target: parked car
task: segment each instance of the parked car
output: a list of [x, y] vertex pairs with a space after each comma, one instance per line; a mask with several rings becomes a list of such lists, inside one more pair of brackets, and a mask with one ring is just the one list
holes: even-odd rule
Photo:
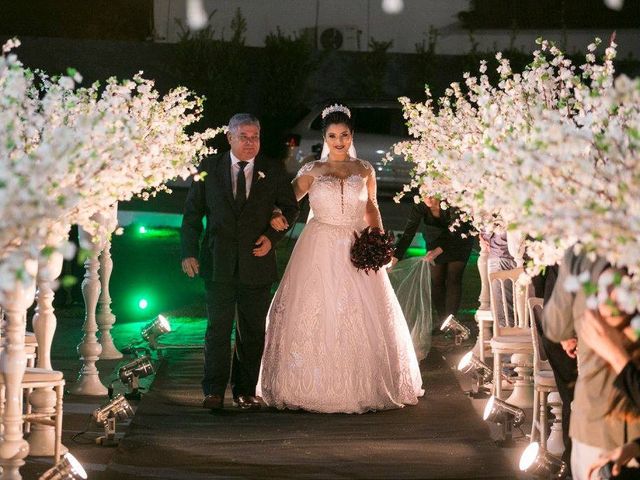
[[[408, 134], [400, 103], [392, 101], [373, 101], [369, 102], [344, 102], [350, 108], [355, 127], [354, 140], [358, 158], [369, 161], [376, 171], [378, 190], [398, 192], [410, 181], [411, 164], [405, 161], [403, 157], [395, 156], [391, 162], [384, 164], [382, 159], [391, 149], [394, 143], [408, 139]], [[326, 105], [317, 105], [296, 126], [287, 137], [288, 153], [285, 164], [289, 173], [294, 174], [303, 164], [320, 158], [323, 143], [321, 128], [321, 112]]]

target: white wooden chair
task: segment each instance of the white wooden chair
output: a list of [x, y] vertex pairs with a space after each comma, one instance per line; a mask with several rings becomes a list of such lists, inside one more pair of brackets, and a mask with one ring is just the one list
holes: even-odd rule
[[[63, 373], [59, 371], [27, 367], [23, 378], [22, 385], [23, 390], [27, 393], [37, 388], [53, 388], [56, 394], [56, 403], [53, 413], [33, 413], [26, 406], [27, 410], [23, 415], [23, 419], [25, 423], [25, 431], [29, 430], [28, 425], [36, 423], [55, 427], [55, 436], [54, 459], [56, 464], [61, 457], [61, 443], [63, 412], [63, 388], [65, 384], [63, 377]], [[5, 401], [4, 377], [0, 375], [0, 418], [3, 414]], [[27, 397], [26, 405], [29, 405]]]
[[[526, 308], [518, 308], [519, 302], [522, 303], [528, 293], [529, 287], [524, 287], [525, 292], [520, 292], [516, 283], [523, 271], [522, 267], [514, 269], [495, 272], [489, 274], [489, 279], [491, 294], [491, 308], [494, 320], [493, 325], [493, 337], [490, 343], [493, 355], [494, 375], [494, 395], [502, 399], [502, 384], [501, 380], [502, 368], [502, 357], [515, 355], [517, 359], [515, 370], [518, 374], [513, 391], [507, 402], [522, 408], [529, 408], [533, 405], [532, 366], [533, 347], [530, 328], [529, 316]], [[502, 326], [499, 321], [499, 316], [494, 299], [496, 284], [499, 286], [502, 303], [502, 313], [507, 324]], [[509, 304], [505, 287], [509, 283], [511, 287], [511, 304]]]
[[[535, 325], [536, 320], [540, 321], [542, 317], [543, 305], [543, 300], [540, 298], [533, 297], [528, 299], [528, 308], [532, 325], [531, 329], [534, 352], [534, 404], [531, 435], [531, 442], [538, 441], [543, 449], [547, 450], [547, 442], [549, 435], [549, 420], [547, 416], [548, 398], [551, 393], [558, 391], [554, 375], [551, 367], [548, 361], [537, 329]], [[554, 423], [561, 429], [561, 419], [555, 419]]]
[[[55, 427], [55, 436], [54, 457], [56, 462], [60, 459], [63, 410], [63, 388], [65, 384], [62, 372], [40, 368], [35, 368], [37, 357], [38, 345], [35, 333], [26, 331], [24, 341], [27, 366], [22, 383], [24, 394], [21, 399], [23, 403], [24, 432], [29, 433], [31, 424], [41, 424]], [[35, 388], [53, 388], [56, 394], [56, 404], [52, 413], [33, 413], [28, 397]], [[0, 418], [4, 411], [5, 398], [4, 389], [4, 378], [0, 375]], [[0, 307], [0, 349], [3, 349], [2, 343], [4, 323], [4, 313]]]

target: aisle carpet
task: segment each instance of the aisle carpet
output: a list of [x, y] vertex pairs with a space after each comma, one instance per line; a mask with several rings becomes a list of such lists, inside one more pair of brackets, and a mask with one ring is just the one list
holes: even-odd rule
[[441, 355], [435, 349], [421, 365], [427, 392], [418, 405], [397, 410], [359, 415], [284, 412], [266, 409], [256, 412], [244, 412], [232, 407], [230, 398], [226, 398], [226, 410], [214, 416], [200, 407], [201, 398], [200, 387], [202, 352], [198, 349], [172, 349], [163, 352], [159, 370], [151, 390], [142, 400], [127, 434], [107, 468], [97, 479], [237, 479], [242, 478], [297, 479], [513, 479], [517, 476], [504, 452], [491, 443], [487, 427], [478, 416]]

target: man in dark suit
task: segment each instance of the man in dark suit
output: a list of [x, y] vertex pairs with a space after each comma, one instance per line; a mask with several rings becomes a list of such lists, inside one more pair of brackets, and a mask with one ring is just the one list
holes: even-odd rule
[[[271, 228], [269, 223], [275, 207], [280, 209], [290, 225], [294, 224], [298, 209], [294, 193], [285, 171], [281, 166], [258, 155], [260, 147], [260, 122], [251, 114], [237, 114], [230, 119], [227, 137], [232, 151], [203, 160], [199, 168], [205, 179], [192, 182], [185, 205], [181, 233], [183, 271], [190, 277], [200, 274], [205, 282], [208, 321], [204, 350], [203, 407], [213, 410], [223, 409], [224, 394], [230, 377], [234, 403], [242, 409], [260, 408], [260, 402], [254, 397], [264, 345], [265, 322], [270, 302], [271, 285], [277, 278], [274, 244], [285, 234]], [[231, 366], [231, 335], [237, 308], [237, 315], [235, 349]], [[199, 243], [203, 229], [202, 218], [207, 217], [204, 239]]]

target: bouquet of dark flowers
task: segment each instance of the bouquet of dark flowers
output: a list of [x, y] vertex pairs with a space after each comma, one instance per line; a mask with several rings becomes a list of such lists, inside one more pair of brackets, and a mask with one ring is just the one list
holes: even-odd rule
[[351, 249], [351, 260], [354, 266], [359, 270], [363, 270], [368, 274], [370, 269], [376, 272], [383, 266], [390, 262], [394, 252], [394, 237], [391, 232], [383, 233], [380, 228], [374, 227], [367, 227], [360, 232], [360, 235], [354, 231], [355, 241]]

